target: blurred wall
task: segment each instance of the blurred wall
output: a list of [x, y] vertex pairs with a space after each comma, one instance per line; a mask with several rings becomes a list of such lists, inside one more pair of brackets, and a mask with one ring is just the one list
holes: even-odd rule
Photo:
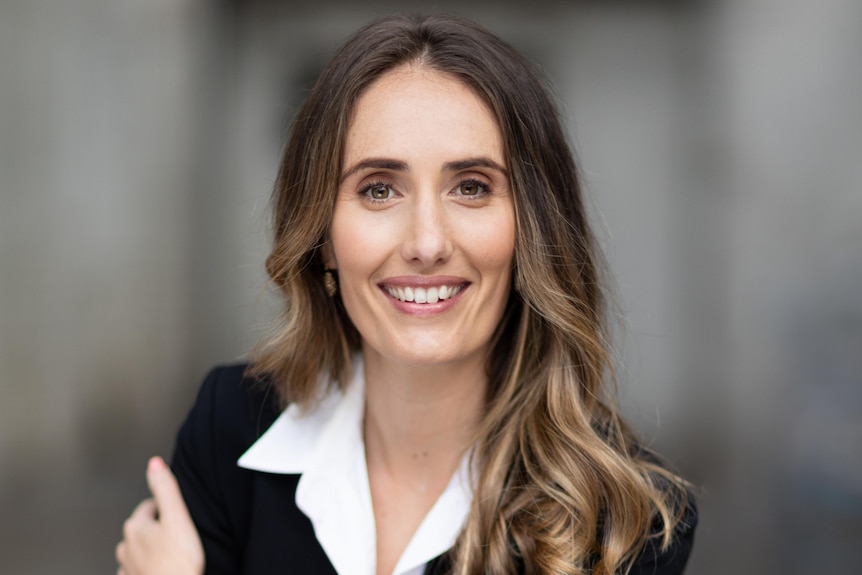
[[[439, 3], [435, 6], [475, 18], [540, 63], [558, 95], [598, 219], [623, 310], [621, 394], [626, 411], [645, 436], [700, 488], [701, 524], [689, 573], [852, 573], [862, 556], [862, 350], [862, 171], [862, 4], [851, 0], [651, 2], [549, 2]], [[207, 2], [191, 1], [0, 1], [0, 515], [0, 552], [6, 573], [111, 573], [122, 520], [145, 493], [142, 470], [148, 454], [170, 453], [173, 436], [208, 366], [242, 357], [278, 308], [262, 273], [267, 247], [267, 202], [285, 130], [305, 90], [337, 45], [355, 28], [380, 13], [428, 6], [419, 3]]]

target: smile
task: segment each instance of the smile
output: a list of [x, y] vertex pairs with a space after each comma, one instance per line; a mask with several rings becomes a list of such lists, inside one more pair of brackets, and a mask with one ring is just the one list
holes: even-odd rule
[[402, 302], [411, 302], [421, 304], [432, 304], [442, 300], [450, 299], [460, 292], [465, 284], [450, 285], [443, 285], [425, 288], [426, 287], [412, 287], [408, 286], [402, 287], [390, 286], [386, 285], [382, 286], [389, 295]]

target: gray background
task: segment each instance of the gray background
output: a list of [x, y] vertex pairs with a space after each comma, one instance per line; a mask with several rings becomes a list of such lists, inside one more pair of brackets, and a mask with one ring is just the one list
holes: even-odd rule
[[268, 244], [267, 202], [286, 126], [310, 81], [345, 36], [372, 17], [395, 10], [446, 9], [477, 19], [537, 61], [550, 78], [561, 104], [602, 229], [602, 241], [615, 276], [626, 328], [621, 344], [621, 395], [626, 411], [644, 435], [701, 489], [701, 524], [689, 574], [858, 572], [862, 554], [862, 129], [862, 4], [856, 0], [799, 0], [356, 3], [160, 0], [0, 0], [0, 572], [14, 574], [111, 574], [122, 521], [145, 492], [143, 469], [149, 454], [170, 454], [174, 434], [208, 366], [242, 357], [277, 309], [262, 272]]

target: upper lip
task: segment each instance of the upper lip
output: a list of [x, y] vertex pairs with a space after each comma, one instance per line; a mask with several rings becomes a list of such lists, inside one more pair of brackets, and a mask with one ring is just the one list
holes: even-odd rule
[[444, 285], [449, 286], [453, 286], [470, 283], [465, 278], [454, 276], [396, 276], [381, 281], [379, 285], [393, 287], [420, 287], [425, 288], [436, 287]]

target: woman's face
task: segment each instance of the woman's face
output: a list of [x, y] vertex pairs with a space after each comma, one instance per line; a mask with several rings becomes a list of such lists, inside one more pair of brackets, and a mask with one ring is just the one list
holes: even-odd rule
[[342, 173], [330, 231], [331, 243], [325, 254], [325, 265], [337, 269], [341, 296], [346, 309], [363, 340], [363, 352], [391, 361], [429, 365], [485, 360], [491, 337], [504, 312], [510, 289], [515, 237], [515, 211], [505, 165], [501, 132], [489, 109], [466, 85], [450, 75], [407, 64], [381, 76], [359, 98], [346, 137]]

